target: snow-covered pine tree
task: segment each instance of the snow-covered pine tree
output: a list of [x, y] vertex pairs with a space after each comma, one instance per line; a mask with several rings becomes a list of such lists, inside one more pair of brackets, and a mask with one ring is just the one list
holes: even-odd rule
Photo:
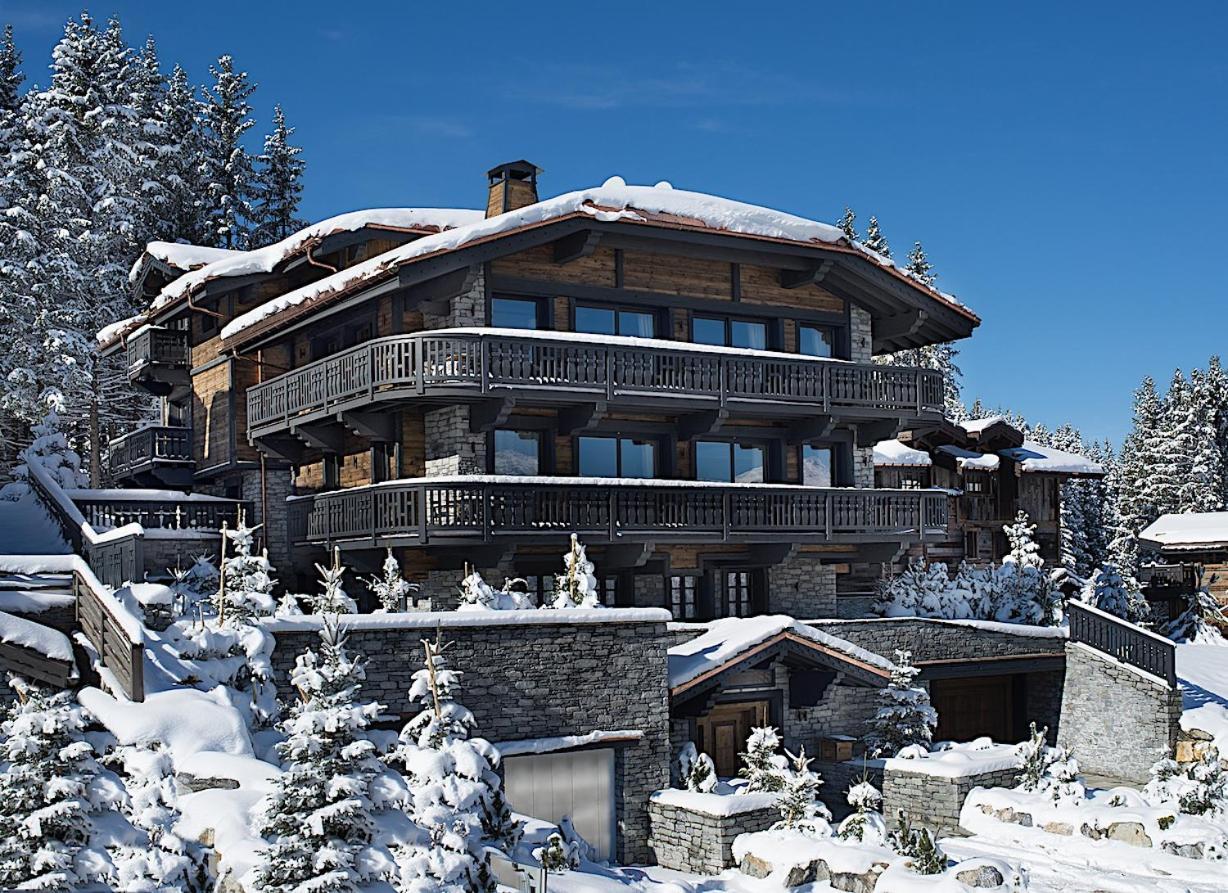
[[1165, 513], [1184, 511], [1184, 488], [1191, 478], [1196, 447], [1196, 433], [1194, 419], [1193, 391], [1182, 370], [1176, 370], [1161, 404], [1160, 423], [1151, 452], [1153, 460], [1146, 482], [1146, 499], [1154, 508], [1157, 517]]
[[928, 286], [933, 286], [937, 277], [933, 270], [933, 266], [928, 259], [920, 241], [918, 239], [909, 253], [905, 270], [917, 280]]
[[426, 844], [413, 843], [400, 846], [395, 855], [400, 874], [398, 889], [410, 893], [493, 892], [496, 888], [485, 849], [494, 837], [509, 837], [507, 829], [492, 835], [488, 827], [494, 801], [501, 784], [497, 771], [498, 752], [484, 739], [469, 737], [476, 724], [472, 713], [456, 701], [461, 673], [448, 668], [440, 641], [424, 640], [424, 668], [415, 673], [408, 697], [422, 709], [404, 728], [396, 755], [405, 767], [412, 796], [411, 817], [427, 838]]
[[593, 563], [586, 558], [585, 547], [573, 533], [570, 539], [570, 550], [564, 556], [564, 572], [556, 575], [555, 596], [550, 606], [556, 609], [579, 608], [603, 608], [598, 592]]
[[61, 430], [58, 414], [51, 410], [32, 430], [33, 440], [23, 454], [23, 464], [14, 468], [14, 477], [19, 481], [28, 481], [30, 474], [28, 466], [35, 463], [63, 489], [68, 490], [89, 486], [88, 476], [81, 470], [81, 458], [69, 445], [67, 439]]
[[850, 242], [855, 242], [859, 241], [859, 236], [856, 229], [856, 216], [854, 211], [846, 205], [838, 225], [845, 237]]
[[823, 783], [821, 776], [810, 769], [811, 760], [802, 747], [796, 755], [786, 750], [788, 768], [783, 779], [783, 784], [777, 804], [781, 819], [771, 827], [775, 830], [797, 831], [815, 838], [829, 837], [831, 833], [830, 821], [832, 817], [828, 809], [819, 799], [819, 790]]
[[911, 652], [896, 649], [889, 684], [878, 693], [879, 707], [869, 723], [869, 733], [866, 740], [867, 753], [872, 757], [894, 757], [901, 749], [913, 745], [929, 746], [938, 718], [925, 689], [914, 684], [920, 671], [911, 664]]
[[38, 890], [108, 889], [113, 867], [102, 842], [94, 837], [99, 820], [123, 822], [119, 812], [125, 790], [116, 777], [98, 764], [93, 748], [84, 736], [85, 721], [71, 691], [51, 693], [17, 676], [10, 676], [10, 684], [18, 695], [0, 728], [0, 755], [5, 765], [0, 777], [0, 888]]
[[139, 835], [133, 842], [116, 847], [111, 854], [117, 881], [117, 889], [142, 893], [203, 893], [211, 886], [204, 848], [194, 841], [185, 840], [176, 833], [175, 826], [179, 819], [178, 799], [179, 793], [171, 757], [165, 748], [159, 745], [155, 747], [129, 746], [122, 749], [123, 780], [128, 796], [122, 811]]
[[1219, 356], [1211, 356], [1208, 361], [1205, 379], [1205, 385], [1216, 412], [1215, 436], [1220, 455], [1219, 464], [1221, 475], [1219, 490], [1219, 498], [1222, 505], [1228, 506], [1228, 374], [1223, 370]]
[[315, 567], [320, 576], [321, 593], [310, 597], [312, 613], [329, 615], [342, 614], [353, 614], [358, 612], [357, 603], [347, 595], [343, 588], [343, 578], [347, 568], [340, 563], [340, 547], [334, 547], [331, 566], [326, 567], [316, 563]]
[[1212, 381], [1208, 373], [1196, 368], [1191, 371], [1190, 417], [1188, 422], [1192, 444], [1189, 474], [1179, 490], [1179, 501], [1182, 512], [1213, 512], [1224, 508], [1222, 489], [1224, 471], [1220, 439], [1221, 411], [1221, 396], [1217, 391], [1219, 384]]
[[419, 585], [403, 580], [400, 564], [395, 557], [391, 548], [389, 548], [382, 566], [383, 577], [379, 578], [371, 577], [367, 582], [368, 587], [380, 604], [379, 612], [392, 613], [406, 610], [408, 606], [408, 597], [410, 593], [417, 591]]
[[171, 217], [171, 193], [163, 173], [172, 153], [182, 149], [169, 143], [164, 115], [167, 87], [166, 77], [162, 73], [155, 40], [151, 34], [133, 62], [131, 103], [136, 111], [134, 146], [137, 154], [138, 208], [140, 213], [138, 238], [147, 241], [155, 238], [169, 240], [177, 237]]
[[1116, 495], [1110, 551], [1113, 562], [1126, 573], [1135, 574], [1138, 570], [1138, 533], [1160, 516], [1159, 507], [1155, 504], [1151, 478], [1153, 468], [1161, 460], [1160, 429], [1161, 404], [1153, 378], [1145, 377], [1134, 395], [1132, 428], [1122, 445], [1109, 485]]
[[251, 238], [253, 245], [262, 246], [284, 239], [306, 225], [296, 216], [303, 189], [302, 178], [306, 164], [298, 157], [303, 150], [289, 142], [295, 130], [287, 126], [281, 105], [275, 105], [273, 119], [273, 130], [265, 137], [263, 153], [258, 157], [259, 167], [255, 175], [255, 207], [253, 213], [254, 224]]
[[286, 768], [258, 809], [256, 829], [270, 841], [255, 870], [255, 889], [262, 893], [300, 891], [355, 891], [365, 884], [392, 880], [392, 854], [377, 840], [377, 817], [383, 810], [403, 808], [408, 794], [385, 765], [366, 731], [382, 716], [382, 704], [356, 701], [366, 675], [360, 659], [349, 654], [336, 616], [324, 618], [319, 653], [309, 650], [298, 657], [290, 678], [300, 697], [279, 727], [286, 737], [276, 748]]
[[203, 152], [203, 174], [206, 186], [206, 217], [210, 230], [210, 244], [223, 248], [242, 249], [248, 247], [252, 212], [252, 200], [255, 190], [252, 160], [243, 143], [243, 136], [253, 124], [249, 99], [256, 88], [248, 80], [246, 72], [236, 71], [231, 55], [222, 55], [210, 70], [214, 80], [205, 92]]
[[1099, 567], [1084, 586], [1080, 594], [1081, 600], [1101, 610], [1133, 623], [1139, 623], [1150, 619], [1151, 610], [1148, 602], [1136, 585], [1125, 579], [1116, 567], [1110, 562]]
[[759, 727], [751, 730], [746, 743], [746, 750], [738, 756], [743, 765], [738, 772], [739, 777], [746, 779], [747, 783], [741, 789], [741, 793], [774, 792], [782, 790], [784, 786], [785, 775], [788, 771], [788, 762], [780, 752], [782, 740], [774, 727]]
[[686, 741], [680, 750], [678, 758], [678, 779], [684, 789], [702, 793], [710, 792], [715, 788], [718, 779], [713, 762], [707, 754], [699, 752], [693, 741]]
[[[0, 178], [4, 174], [4, 158], [10, 149], [17, 135], [16, 129], [17, 115], [21, 101], [20, 88], [25, 79], [20, 69], [22, 57], [14, 42], [13, 29], [11, 25], [6, 25], [0, 40]], [[5, 205], [7, 197], [5, 185], [0, 180], [0, 206]]]
[[841, 822], [837, 831], [838, 836], [843, 839], [856, 841], [871, 846], [884, 846], [887, 840], [888, 831], [885, 820], [881, 812], [883, 796], [864, 774], [862, 780], [856, 784], [851, 786], [847, 794], [847, 801], [855, 810]]
[[234, 529], [224, 524], [222, 532], [224, 541], [234, 553], [222, 561], [222, 584], [218, 591], [214, 606], [219, 621], [224, 625], [234, 626], [248, 623], [254, 618], [273, 615], [278, 604], [272, 593], [277, 582], [273, 577], [273, 568], [267, 557], [267, 550], [258, 555], [254, 554], [255, 534], [260, 525], [248, 527], [245, 514], [241, 513]]
[[174, 148], [163, 160], [161, 175], [167, 203], [165, 214], [168, 224], [168, 237], [196, 244], [211, 244], [212, 240], [209, 227], [204, 134], [201, 116], [201, 104], [185, 70], [177, 64], [170, 75], [159, 116], [164, 125], [166, 145]]
[[1152, 806], [1171, 806], [1186, 814], [1202, 816], [1211, 820], [1222, 820], [1228, 817], [1228, 770], [1225, 770], [1218, 751], [1214, 746], [1208, 744], [1193, 762], [1179, 764], [1171, 759], [1161, 760], [1152, 766], [1150, 780], [1142, 792], [1144, 797]]
[[927, 875], [939, 874], [944, 871], [947, 865], [946, 856], [937, 845], [927, 828], [913, 829], [910, 820], [903, 810], [898, 810], [897, 815], [897, 827], [888, 836], [889, 845], [898, 853], [909, 858], [909, 867], [917, 873]]
[[863, 243], [866, 248], [886, 258], [891, 258], [891, 251], [888, 242], [882, 233], [876, 216], [871, 215], [867, 227], [866, 236]]

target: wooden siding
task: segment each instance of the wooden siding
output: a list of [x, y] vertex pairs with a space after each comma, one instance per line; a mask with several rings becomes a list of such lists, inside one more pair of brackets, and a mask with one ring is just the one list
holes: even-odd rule
[[[194, 456], [199, 470], [230, 462], [233, 457], [231, 430], [230, 392], [233, 386], [232, 369], [234, 361], [226, 360], [192, 376], [192, 420]], [[235, 395], [236, 403], [240, 395]]]
[[793, 289], [785, 289], [779, 285], [780, 272], [776, 268], [742, 265], [741, 270], [741, 301], [750, 304], [767, 304], [842, 314], [847, 310], [844, 300], [813, 284]]
[[566, 264], [559, 264], [554, 261], [553, 246], [545, 245], [496, 259], [491, 264], [492, 275], [557, 282], [568, 282], [609, 287], [615, 287], [615, 255], [613, 250], [598, 248], [591, 255], [577, 259]]
[[626, 288], [665, 294], [725, 299], [732, 299], [731, 274], [730, 264], [725, 262], [652, 253], [626, 251], [623, 256], [624, 284]]

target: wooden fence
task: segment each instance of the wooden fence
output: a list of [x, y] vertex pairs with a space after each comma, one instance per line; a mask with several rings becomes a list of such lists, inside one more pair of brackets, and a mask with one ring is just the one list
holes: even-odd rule
[[1175, 643], [1091, 606], [1072, 600], [1067, 606], [1071, 642], [1084, 644], [1165, 681], [1171, 686], [1176, 686]]

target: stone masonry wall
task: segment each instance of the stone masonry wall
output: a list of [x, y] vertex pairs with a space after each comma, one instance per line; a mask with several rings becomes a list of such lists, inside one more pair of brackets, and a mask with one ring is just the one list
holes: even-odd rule
[[854, 486], [858, 488], [873, 488], [875, 484], [873, 456], [873, 447], [852, 446], [853, 464]]
[[436, 314], [424, 313], [424, 329], [435, 329], [486, 325], [486, 297], [484, 271], [480, 269], [469, 292], [453, 297], [449, 303], [449, 308], [447, 314]]
[[1059, 635], [1030, 635], [952, 622], [911, 618], [881, 618], [860, 620], [811, 622], [810, 625], [891, 659], [896, 648], [911, 650], [913, 661], [947, 660], [958, 658], [980, 659], [1016, 655], [1049, 654], [1061, 656], [1066, 639]]
[[484, 473], [486, 469], [486, 439], [484, 435], [470, 431], [470, 406], [458, 404], [424, 413], [425, 442], [425, 471], [427, 477], [447, 475]]
[[199, 555], [210, 555], [216, 566], [220, 548], [220, 534], [202, 531], [200, 536], [184, 536], [160, 537], [157, 530], [147, 530], [141, 541], [142, 562], [146, 575], [151, 579], [168, 579], [170, 569], [190, 567]]
[[269, 551], [269, 558], [275, 568], [290, 567], [292, 561], [287, 527], [288, 513], [287, 499], [292, 493], [293, 479], [289, 468], [268, 467], [265, 474], [265, 495], [267, 499], [268, 518], [262, 516], [262, 496], [259, 470], [241, 472], [241, 498], [252, 508], [253, 516], [249, 523], [263, 525], [262, 538]]
[[916, 828], [927, 827], [937, 836], [960, 835], [959, 814], [968, 793], [975, 787], [1013, 787], [1017, 769], [1007, 769], [956, 778], [942, 777], [913, 772], [903, 772], [888, 768], [884, 773], [883, 788], [883, 813], [889, 825], [894, 828], [898, 813], [901, 809]]
[[836, 612], [836, 575], [834, 566], [822, 564], [819, 559], [804, 553], [800, 553], [769, 569], [768, 604], [769, 613], [784, 614], [797, 618], [820, 618], [833, 617]]
[[873, 353], [872, 334], [872, 320], [869, 312], [858, 306], [850, 306], [850, 359], [855, 362], [871, 362]]
[[650, 834], [649, 845], [659, 866], [689, 873], [715, 875], [736, 864], [732, 852], [733, 840], [741, 834], [766, 830], [781, 817], [775, 808], [755, 810], [730, 816], [716, 816], [653, 800], [649, 802]]
[[[407, 618], [403, 626], [386, 625], [363, 629], [361, 620], [349, 630], [348, 645], [367, 660], [363, 697], [378, 700], [399, 723], [417, 711], [407, 698], [412, 674], [421, 666], [423, 638], [433, 636], [440, 624], [450, 666], [464, 672], [459, 700], [475, 714], [478, 735], [495, 742], [584, 734], [596, 730], [641, 730], [643, 739], [616, 750], [616, 812], [619, 831], [618, 860], [628, 865], [648, 861], [648, 800], [650, 793], [668, 786], [670, 757], [666, 654], [668, 639], [664, 621], [619, 621], [611, 610], [610, 618], [599, 622], [515, 623], [496, 618], [481, 625], [455, 625], [459, 615], [438, 613]], [[273, 624], [276, 645], [273, 662], [282, 698], [292, 697], [288, 679], [297, 655], [320, 641], [313, 621], [303, 619]]]
[[1151, 764], [1171, 754], [1176, 744], [1181, 707], [1181, 693], [1165, 682], [1119, 662], [1082, 644], [1068, 644], [1062, 703], [1062, 719], [1058, 739], [1061, 745], [1070, 748], [1083, 770], [1136, 782], [1147, 781]]

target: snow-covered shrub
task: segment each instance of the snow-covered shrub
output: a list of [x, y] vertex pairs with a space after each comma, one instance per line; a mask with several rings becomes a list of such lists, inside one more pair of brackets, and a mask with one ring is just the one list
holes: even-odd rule
[[334, 547], [332, 566], [326, 567], [316, 563], [315, 567], [320, 576], [320, 584], [322, 591], [318, 594], [309, 596], [312, 613], [328, 615], [357, 613], [358, 607], [355, 601], [347, 595], [343, 588], [343, 578], [347, 568], [340, 563], [340, 549]]
[[1154, 806], [1173, 806], [1183, 813], [1215, 819], [1228, 819], [1228, 772], [1223, 769], [1218, 750], [1212, 746], [1208, 746], [1197, 761], [1181, 765], [1170, 759], [1161, 760], [1152, 766], [1150, 779], [1143, 792], [1144, 798]]
[[202, 603], [213, 598], [219, 587], [219, 572], [208, 555], [201, 555], [196, 557], [187, 569], [179, 567], [168, 569], [172, 579], [171, 588], [175, 594], [175, 615], [179, 617], [196, 620], [198, 608]]
[[1038, 730], [1036, 724], [1031, 722], [1029, 739], [1017, 745], [1016, 751], [1019, 756], [1021, 769], [1016, 779], [1016, 790], [1044, 793], [1055, 805], [1079, 805], [1085, 800], [1085, 788], [1078, 779], [1079, 767], [1077, 762], [1065, 747], [1049, 747], [1046, 742], [1047, 727]]
[[779, 752], [781, 745], [781, 739], [776, 729], [771, 727], [753, 728], [747, 740], [746, 751], [738, 755], [743, 765], [737, 774], [748, 781], [740, 790], [744, 793], [767, 792], [778, 792], [784, 788], [785, 777], [789, 770], [788, 760]]
[[717, 776], [713, 762], [707, 754], [698, 752], [694, 742], [688, 741], [681, 748], [678, 759], [679, 779], [685, 789], [704, 793], [711, 792], [716, 786]]
[[210, 886], [205, 851], [197, 842], [182, 839], [174, 830], [179, 817], [178, 802], [179, 791], [170, 754], [162, 745], [155, 747], [128, 746], [122, 749], [120, 756], [123, 768], [123, 779], [128, 795], [122, 811], [140, 836], [115, 848], [112, 853], [118, 889], [135, 893], [202, 893]]
[[1228, 617], [1216, 600], [1204, 587], [1186, 594], [1186, 606], [1182, 612], [1163, 627], [1161, 633], [1179, 643], [1190, 643], [1223, 645], [1228, 644]]
[[325, 619], [318, 653], [309, 649], [298, 657], [290, 678], [300, 697], [279, 727], [286, 737], [276, 748], [286, 768], [257, 810], [256, 830], [272, 842], [261, 854], [255, 873], [255, 886], [258, 891], [352, 890], [363, 884], [392, 878], [392, 855], [375, 840], [378, 813], [391, 808], [400, 808], [407, 792], [389, 802], [387, 793], [398, 786], [385, 784], [391, 774], [365, 731], [382, 716], [382, 704], [355, 701], [366, 676], [360, 660], [349, 655], [335, 615]]
[[847, 801], [854, 808], [854, 812], [848, 816], [840, 823], [837, 833], [842, 839], [859, 841], [864, 844], [875, 846], [885, 846], [889, 832], [881, 810], [883, 799], [881, 793], [864, 777], [860, 782], [850, 788], [847, 795]]
[[937, 724], [937, 713], [931, 705], [928, 692], [923, 688], [913, 684], [920, 671], [911, 664], [911, 652], [896, 649], [889, 685], [878, 692], [879, 707], [870, 721], [866, 744], [870, 757], [895, 756], [904, 748], [915, 745], [927, 747], [931, 743], [933, 731]]
[[888, 842], [895, 851], [908, 858], [910, 868], [919, 874], [928, 875], [940, 874], [947, 869], [947, 856], [938, 846], [933, 836], [927, 828], [914, 829], [902, 809], [897, 815], [897, 828], [888, 835]]
[[940, 563], [927, 564], [922, 558], [911, 560], [902, 572], [880, 582], [877, 598], [872, 610], [884, 616], [909, 616], [962, 618], [971, 616], [969, 604], [953, 604], [952, 593], [953, 588], [947, 565]]
[[467, 572], [460, 585], [460, 601], [457, 611], [502, 611], [531, 610], [536, 607], [531, 595], [526, 592], [516, 591], [512, 588], [523, 580], [506, 580], [502, 590], [496, 590], [488, 584], [476, 569]]
[[[32, 427], [33, 440], [22, 454], [23, 462], [13, 468], [14, 479], [19, 482], [28, 482], [30, 474], [28, 468], [29, 464], [36, 464], [52, 478], [62, 489], [68, 490], [89, 487], [88, 475], [81, 469], [82, 459], [70, 446], [64, 434], [60, 431], [58, 414], [52, 408], [40, 422]], [[22, 487], [5, 487], [4, 498], [13, 499], [19, 498]]]
[[372, 577], [367, 582], [368, 587], [378, 600], [380, 607], [376, 612], [393, 613], [405, 610], [409, 594], [418, 590], [418, 585], [404, 580], [399, 563], [389, 548], [382, 566], [383, 577], [379, 578]]
[[455, 700], [461, 674], [447, 667], [441, 643], [424, 640], [424, 668], [414, 674], [409, 696], [422, 710], [405, 725], [395, 757], [405, 766], [412, 795], [409, 815], [427, 838], [424, 844], [403, 844], [395, 854], [400, 873], [400, 889], [414, 891], [468, 891], [491, 893], [496, 889], [485, 847], [499, 838], [507, 839], [508, 832], [491, 833], [486, 826], [493, 812], [491, 805], [501, 784], [497, 771], [498, 753], [487, 740], [469, 737], [476, 723], [471, 712]]
[[102, 834], [104, 827], [126, 824], [119, 812], [125, 794], [117, 777], [99, 765], [93, 748], [83, 735], [84, 717], [71, 692], [49, 692], [14, 675], [9, 682], [18, 695], [0, 728], [0, 755], [5, 765], [0, 777], [0, 885], [1, 889], [66, 890], [108, 886], [114, 869], [105, 848], [112, 840]]
[[783, 784], [777, 805], [782, 819], [772, 826], [773, 830], [797, 831], [812, 837], [826, 837], [831, 835], [830, 821], [832, 817], [826, 806], [819, 801], [818, 792], [823, 783], [821, 776], [809, 768], [811, 762], [802, 747], [797, 755], [787, 752], [788, 770], [783, 778]]
[[555, 576], [555, 596], [549, 607], [558, 609], [577, 608], [598, 608], [602, 607], [594, 574], [594, 565], [586, 557], [585, 548], [576, 535], [572, 533], [570, 550], [564, 555], [564, 572]]
[[272, 575], [274, 570], [267, 557], [267, 550], [258, 555], [253, 555], [254, 534], [258, 527], [248, 527], [242, 513], [235, 528], [223, 527], [224, 542], [233, 549], [233, 555], [222, 558], [222, 584], [215, 595], [215, 612], [221, 624], [234, 626], [250, 622], [254, 618], [274, 615], [277, 605], [273, 592], [276, 582]]
[[545, 846], [533, 849], [532, 855], [547, 873], [560, 873], [567, 870], [578, 868], [580, 860], [577, 853], [567, 845], [560, 833], [554, 832], [548, 836]]
[[1151, 611], [1150, 606], [1143, 594], [1135, 587], [1131, 586], [1112, 562], [1105, 562], [1084, 585], [1080, 593], [1080, 599], [1096, 608], [1133, 623], [1145, 622], [1150, 619]]

